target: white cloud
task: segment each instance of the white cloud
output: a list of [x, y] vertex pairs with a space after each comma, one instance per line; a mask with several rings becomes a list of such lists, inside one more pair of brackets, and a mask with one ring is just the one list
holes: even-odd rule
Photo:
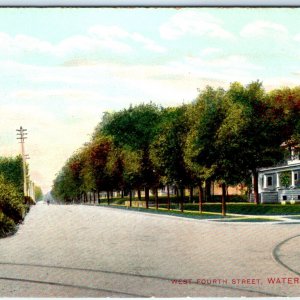
[[0, 32], [0, 48], [1, 52], [7, 52], [12, 49], [13, 49], [12, 45], [12, 41], [11, 37], [7, 34], [3, 32]]
[[121, 28], [116, 26], [108, 26], [96, 25], [98, 26], [91, 27], [88, 32], [92, 35], [98, 38], [103, 39], [107, 42], [109, 43], [117, 39], [122, 40], [127, 39], [135, 42], [141, 44], [144, 48], [154, 52], [165, 52], [166, 48], [161, 46], [158, 44], [153, 40], [146, 37], [139, 33], [135, 32], [132, 33], [128, 32]]
[[115, 53], [128, 53], [134, 50], [132, 43], [135, 43], [135, 47], [141, 47], [152, 52], [164, 52], [167, 50], [155, 42], [155, 41], [145, 37], [139, 33], [134, 32], [132, 33], [128, 32], [121, 28], [116, 26], [102, 26], [98, 25], [88, 29], [86, 35], [75, 35], [67, 38], [56, 44], [30, 36], [22, 35], [11, 36], [0, 31], [0, 45], [1, 55], [5, 54], [11, 57], [17, 54], [46, 54], [61, 57], [78, 54], [85, 54], [98, 52], [104, 50], [109, 50]]
[[47, 53], [55, 53], [55, 47], [50, 43], [49, 42], [40, 40], [30, 36], [22, 35], [17, 35], [14, 37], [2, 32], [0, 32], [0, 48], [2, 53], [0, 54], [7, 54], [11, 56], [15, 54], [19, 54], [21, 52], [26, 52]]
[[265, 21], [260, 20], [262, 21], [256, 21], [252, 23], [248, 24], [242, 29], [240, 33], [242, 37], [252, 37], [256, 38], [261, 37], [272, 37], [281, 38], [286, 36], [284, 35], [288, 34], [288, 32], [287, 28], [281, 24], [273, 22]]
[[52, 99], [62, 99], [76, 101], [77, 99], [82, 100], [86, 99], [90, 101], [98, 98], [99, 94], [93, 91], [90, 91], [86, 89], [78, 89], [74, 88], [72, 89], [44, 89], [40, 90], [30, 89], [16, 90], [12, 92], [9, 96], [13, 99], [28, 100], [34, 101], [35, 100], [42, 101], [46, 102]]
[[89, 36], [90, 35], [78, 35], [69, 37], [57, 44], [53, 44], [46, 41], [34, 38], [30, 36], [22, 35], [18, 35], [14, 37], [6, 35], [2, 33], [0, 36], [0, 43], [1, 41], [0, 49], [6, 50], [10, 56], [16, 53], [20, 53], [22, 54], [26, 53], [45, 54], [57, 56], [62, 56], [79, 53], [83, 52], [84, 53], [108, 49], [118, 53], [121, 52], [127, 52], [131, 50], [130, 46], [124, 42], [120, 42], [111, 38], [112, 39], [107, 40]]
[[102, 39], [116, 39], [114, 38], [120, 39], [127, 38], [129, 35], [129, 33], [123, 29], [117, 26], [111, 26], [95, 25], [97, 26], [93, 26], [88, 29], [88, 33], [92, 36]]
[[298, 34], [294, 36], [294, 40], [298, 42], [300, 42], [300, 34]]
[[15, 47], [22, 49], [24, 51], [36, 52], [41, 53], [54, 52], [55, 50], [54, 46], [50, 43], [46, 41], [43, 41], [33, 37], [24, 35], [16, 35], [16, 37], [11, 39], [11, 44]]
[[188, 11], [184, 11], [176, 14], [167, 22], [160, 27], [160, 34], [162, 38], [174, 40], [186, 35], [200, 36], [204, 36], [206, 35], [214, 38], [231, 39], [234, 37], [231, 33], [227, 31], [222, 28], [222, 22], [218, 19], [207, 13], [196, 12]]
[[[53, 50], [51, 54], [62, 56], [74, 53], [81, 52], [90, 52], [94, 50], [94, 51], [105, 48], [110, 48], [109, 45], [108, 45], [104, 43], [100, 40], [92, 38], [88, 36], [78, 35], [67, 38], [57, 45], [53, 45]], [[115, 50], [115, 48], [110, 49]]]
[[142, 35], [138, 33], [132, 33], [131, 36], [132, 40], [142, 43], [146, 49], [147, 49], [154, 52], [158, 52], [162, 53], [167, 51], [166, 48], [161, 46], [152, 40], [148, 38], [147, 38]]
[[222, 50], [218, 48], [206, 48], [202, 50], [200, 54], [203, 56], [209, 56], [223, 52], [222, 51]]
[[224, 69], [231, 68], [231, 69], [236, 68], [236, 69], [245, 70], [245, 69], [250, 70], [259, 70], [262, 68], [259, 66], [249, 62], [247, 58], [247, 57], [240, 55], [228, 55], [226, 57], [203, 61], [199, 60], [200, 65], [204, 66], [208, 68], [209, 67]]

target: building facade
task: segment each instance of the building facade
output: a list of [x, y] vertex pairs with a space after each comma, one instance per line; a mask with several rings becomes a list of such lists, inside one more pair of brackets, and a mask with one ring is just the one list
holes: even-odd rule
[[258, 179], [258, 190], [261, 203], [280, 203], [284, 201], [295, 203], [300, 202], [300, 167], [299, 150], [292, 146], [291, 151], [291, 157], [289, 161], [284, 165], [268, 168], [264, 168], [259, 170]]

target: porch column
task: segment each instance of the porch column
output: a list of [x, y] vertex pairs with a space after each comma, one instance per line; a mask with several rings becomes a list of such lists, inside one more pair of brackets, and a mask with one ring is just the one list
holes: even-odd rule
[[291, 172], [291, 178], [292, 176], [291, 181], [291, 186], [294, 187], [295, 187], [295, 172], [293, 169]]
[[263, 188], [266, 189], [267, 187], [267, 176], [265, 175], [263, 175]]
[[276, 176], [276, 188], [280, 188], [280, 175], [277, 171]]

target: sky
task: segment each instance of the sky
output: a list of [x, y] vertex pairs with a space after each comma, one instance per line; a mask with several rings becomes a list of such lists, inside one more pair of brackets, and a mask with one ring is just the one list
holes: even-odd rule
[[103, 8], [0, 8], [0, 156], [14, 156], [20, 154], [20, 146], [16, 138], [16, 129], [22, 126], [28, 130], [28, 138], [25, 144], [26, 153], [30, 155], [29, 166], [31, 179], [46, 192], [50, 190], [55, 176], [73, 152], [90, 139], [94, 129], [105, 111], [117, 111], [135, 104], [153, 102], [163, 106], [173, 106], [192, 102], [206, 85], [228, 88], [231, 82], [238, 81], [244, 84], [257, 80], [261, 80], [267, 90], [287, 86], [295, 86], [300, 84], [300, 9], [278, 8], [238, 8]]

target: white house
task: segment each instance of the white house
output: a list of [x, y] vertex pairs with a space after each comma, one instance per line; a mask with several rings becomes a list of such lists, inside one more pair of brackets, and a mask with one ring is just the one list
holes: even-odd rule
[[[258, 179], [258, 190], [261, 203], [279, 203], [282, 201], [288, 201], [295, 200], [296, 202], [300, 201], [300, 166], [299, 151], [299, 147], [292, 146], [294, 147], [290, 147], [291, 152], [291, 156], [285, 165], [278, 166], [269, 168], [263, 168], [259, 170]], [[288, 179], [284, 187], [283, 183], [283, 173]]]

